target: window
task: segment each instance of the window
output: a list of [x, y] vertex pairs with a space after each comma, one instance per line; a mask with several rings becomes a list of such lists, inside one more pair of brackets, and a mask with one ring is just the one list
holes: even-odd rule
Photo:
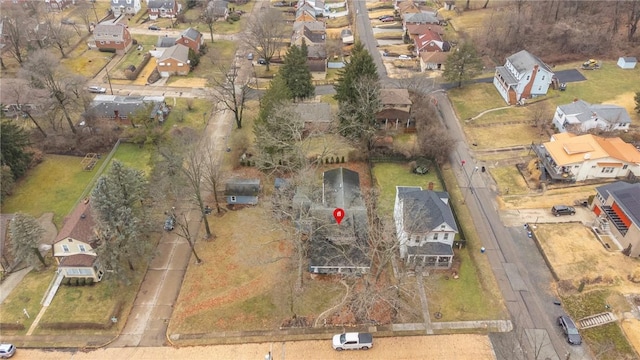
[[446, 240], [448, 239], [449, 235], [449, 233], [444, 233], [443, 239]]
[[526, 81], [527, 79], [527, 81], [530, 80], [530, 75], [527, 75]]
[[104, 44], [104, 41], [100, 41], [100, 44]]
[[177, 66], [180, 67], [184, 66], [184, 64], [182, 63], [178, 63]]
[[541, 88], [543, 87], [539, 86], [538, 91], [541, 91]]
[[604, 167], [601, 172], [604, 173], [612, 173], [614, 169], [613, 167]]
[[436, 233], [435, 233], [433, 237], [433, 240], [438, 240], [438, 235], [440, 234]]
[[65, 244], [62, 245], [63, 252], [68, 253], [70, 252], [69, 246]]
[[591, 168], [593, 169], [597, 167], [595, 166], [594, 164]]
[[623, 165], [622, 169], [624, 170], [628, 168], [628, 165]]
[[157, 65], [161, 66], [165, 66], [165, 63], [161, 62]]
[[78, 247], [81, 253], [82, 252], [86, 252], [86, 248], [83, 244], [79, 244]]
[[545, 76], [543, 75], [541, 79], [541, 80], [545, 80]]
[[171, 63], [169, 62], [166, 63], [167, 66], [171, 66]]
[[232, 202], [236, 202], [237, 200], [236, 196], [230, 196], [230, 201]]
[[120, 44], [121, 42], [120, 41], [116, 41], [115, 44]]

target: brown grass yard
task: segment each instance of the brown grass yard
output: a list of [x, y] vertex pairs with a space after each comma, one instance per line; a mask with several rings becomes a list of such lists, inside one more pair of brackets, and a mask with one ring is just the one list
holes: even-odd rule
[[[0, 322], [5, 323], [22, 323], [25, 328], [23, 331], [13, 331], [1, 330], [5, 334], [25, 334], [33, 322], [41, 307], [40, 303], [55, 273], [55, 266], [51, 266], [47, 269], [42, 271], [32, 271], [27, 274], [18, 287], [17, 286], [5, 300], [0, 307]], [[26, 309], [30, 316], [28, 319], [23, 313], [23, 309]], [[46, 259], [50, 264], [52, 259]]]
[[631, 282], [626, 277], [631, 274], [640, 266], [640, 261], [623, 255], [619, 252], [609, 252], [600, 243], [590, 229], [579, 223], [560, 223], [558, 224], [538, 224], [535, 233], [551, 263], [554, 270], [561, 280], [572, 281], [577, 288], [579, 281], [587, 282], [585, 289], [604, 286], [614, 288], [623, 293], [638, 292], [638, 285]]
[[338, 303], [344, 294], [342, 285], [336, 283], [306, 279], [304, 293], [294, 294], [292, 288], [294, 272], [289, 266], [290, 246], [278, 224], [274, 224], [265, 204], [228, 212], [213, 223], [213, 231], [217, 237], [212, 242], [198, 242], [197, 250], [204, 263], [200, 265], [190, 264], [169, 328], [169, 333], [199, 333], [217, 331], [261, 329], [277, 329], [283, 320], [294, 316], [315, 316]]
[[556, 204], [573, 204], [575, 200], [581, 199], [585, 199], [594, 194], [596, 185], [583, 185], [581, 186], [574, 186], [549, 190], [542, 192], [530, 192], [525, 195], [521, 195], [505, 194], [503, 191], [503, 196], [498, 198], [501, 209], [519, 209], [542, 208], [550, 208]]
[[[483, 127], [473, 127], [465, 126], [464, 129], [468, 143], [473, 143], [477, 144], [477, 149], [491, 149], [508, 147], [522, 145], [530, 145], [532, 141], [539, 142], [544, 141], [548, 141], [548, 137], [539, 135], [538, 129], [528, 124], [517, 123], [519, 124], [501, 124], [493, 126]], [[500, 134], [499, 137], [495, 135]]]

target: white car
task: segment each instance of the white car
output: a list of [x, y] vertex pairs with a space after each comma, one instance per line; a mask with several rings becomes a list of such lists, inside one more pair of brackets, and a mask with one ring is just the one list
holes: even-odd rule
[[88, 91], [92, 93], [97, 93], [102, 94], [106, 93], [106, 88], [95, 86], [90, 86], [89, 88], [88, 86]]
[[12, 344], [0, 344], [0, 358], [5, 359], [12, 357], [15, 354], [16, 350], [15, 346]]
[[403, 60], [410, 60], [411, 58], [410, 56], [406, 55], [399, 55], [398, 59]]
[[372, 348], [373, 342], [372, 334], [368, 333], [362, 333], [351, 332], [347, 333], [338, 334], [334, 335], [332, 339], [332, 346], [335, 350], [339, 351], [346, 350], [356, 350], [360, 349], [365, 350]]

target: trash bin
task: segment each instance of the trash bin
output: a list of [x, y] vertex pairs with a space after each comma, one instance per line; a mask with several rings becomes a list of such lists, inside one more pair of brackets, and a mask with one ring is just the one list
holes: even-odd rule
[[485, 247], [481, 247], [480, 251], [482, 252], [480, 253], [485, 253], [486, 250]]

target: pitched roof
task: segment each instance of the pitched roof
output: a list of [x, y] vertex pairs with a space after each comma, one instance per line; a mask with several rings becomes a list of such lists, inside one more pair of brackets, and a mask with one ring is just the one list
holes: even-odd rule
[[345, 209], [364, 205], [360, 189], [359, 174], [354, 171], [340, 167], [340, 168], [330, 170], [323, 172], [323, 204], [330, 208], [340, 208]]
[[88, 254], [76, 254], [64, 257], [60, 260], [59, 267], [92, 267], [97, 260], [97, 256]]
[[68, 238], [84, 242], [88, 244], [92, 242], [95, 238], [94, 226], [96, 225], [91, 209], [90, 202], [86, 200], [79, 203], [70, 215], [66, 218], [62, 227], [58, 234], [55, 243], [62, 241]]
[[633, 222], [640, 228], [640, 183], [631, 184], [625, 182], [619, 181], [616, 182], [597, 187], [596, 190], [603, 198], [607, 199], [612, 195], [617, 205], [621, 207], [625, 214], [630, 217]]
[[186, 46], [181, 44], [177, 44], [165, 50], [158, 60], [163, 61], [169, 59], [174, 59], [182, 62], [187, 64], [188, 58], [189, 48]]
[[150, 118], [154, 117], [157, 111], [163, 111], [167, 110], [164, 104], [164, 96], [128, 96], [106, 95], [96, 95], [91, 104], [91, 109], [97, 116], [110, 118], [114, 116], [116, 110], [120, 114], [118, 115], [127, 117], [131, 114], [142, 109], [145, 109], [148, 103], [154, 103], [150, 114]]
[[407, 253], [411, 255], [454, 255], [453, 250], [451, 246], [445, 243], [439, 242], [427, 242], [421, 246], [411, 246], [407, 247]]
[[386, 108], [376, 113], [376, 119], [381, 120], [387, 120], [385, 119], [394, 120], [407, 120], [411, 118], [410, 112], [394, 108]]
[[301, 102], [299, 103], [295, 103], [292, 110], [299, 115], [301, 119], [306, 122], [316, 123], [321, 122], [332, 122], [331, 109], [330, 104], [322, 102]]
[[442, 26], [434, 24], [409, 24], [405, 27], [407, 27], [407, 31], [409, 35], [416, 35], [421, 34], [427, 31], [432, 31], [438, 34], [443, 35], [444, 33], [444, 29]]
[[175, 0], [147, 0], [147, 7], [150, 9], [163, 9], [161, 8], [168, 9], [173, 9], [175, 5]]
[[569, 104], [561, 105], [559, 107], [565, 114], [574, 117], [581, 122], [585, 122], [591, 119], [595, 116], [612, 124], [622, 124], [631, 123], [631, 120], [625, 108], [616, 105], [604, 104], [599, 104], [593, 105], [583, 100], [577, 100]]
[[225, 184], [225, 195], [238, 196], [258, 196], [260, 189], [260, 179], [248, 179], [237, 178], [229, 180]]
[[421, 52], [420, 54], [420, 58], [426, 63], [445, 64], [449, 56], [452, 53], [448, 52], [442, 52], [438, 51], [436, 52]]
[[307, 28], [312, 31], [322, 32], [326, 31], [326, 26], [325, 22], [321, 21], [296, 21], [293, 25], [293, 30], [294, 32], [299, 31], [306, 27]]
[[157, 48], [168, 48], [175, 45], [177, 38], [164, 36], [160, 36], [156, 45]]
[[407, 89], [380, 89], [380, 101], [382, 105], [411, 105], [412, 103]]
[[193, 41], [197, 41], [198, 37], [202, 34], [197, 30], [191, 27], [185, 30], [181, 33], [181, 37], [184, 37]]
[[93, 33], [95, 40], [100, 41], [108, 40], [111, 41], [122, 41], [124, 38], [125, 31], [128, 31], [123, 24], [107, 24], [101, 23], [96, 26]]
[[541, 60], [537, 57], [525, 50], [521, 50], [521, 51], [508, 57], [507, 60], [517, 69], [519, 73], [524, 73], [533, 69], [534, 66], [537, 65], [541, 68], [547, 70], [548, 72], [552, 72], [548, 65]]
[[408, 13], [416, 13], [420, 12], [420, 10], [418, 6], [412, 1], [408, 0], [400, 2], [396, 7], [401, 14]]
[[399, 201], [402, 201], [402, 205], [403, 227], [409, 232], [427, 233], [433, 230], [438, 226], [445, 223], [449, 226], [457, 233], [458, 229], [450, 207], [443, 199], [448, 201], [449, 197], [448, 193], [444, 192], [436, 192], [429, 190], [419, 190], [413, 187], [404, 190], [402, 186], [397, 187]]
[[307, 67], [308, 65], [310, 71], [313, 72], [325, 72], [326, 70], [326, 65], [325, 60], [319, 59], [308, 59], [307, 62]]
[[436, 14], [431, 12], [422, 12], [418, 13], [414, 13], [406, 14], [403, 20], [408, 23], [415, 23], [430, 24], [428, 23], [435, 24], [439, 24], [440, 20], [438, 19]]
[[588, 134], [577, 136], [570, 133], [561, 133], [552, 135], [552, 141], [542, 144], [558, 166], [580, 163], [588, 159], [600, 159], [610, 157], [623, 161], [634, 163], [640, 163], [640, 152], [633, 145], [626, 143], [619, 138], [603, 138]]
[[621, 57], [625, 63], [637, 63], [637, 58], [635, 57]]

